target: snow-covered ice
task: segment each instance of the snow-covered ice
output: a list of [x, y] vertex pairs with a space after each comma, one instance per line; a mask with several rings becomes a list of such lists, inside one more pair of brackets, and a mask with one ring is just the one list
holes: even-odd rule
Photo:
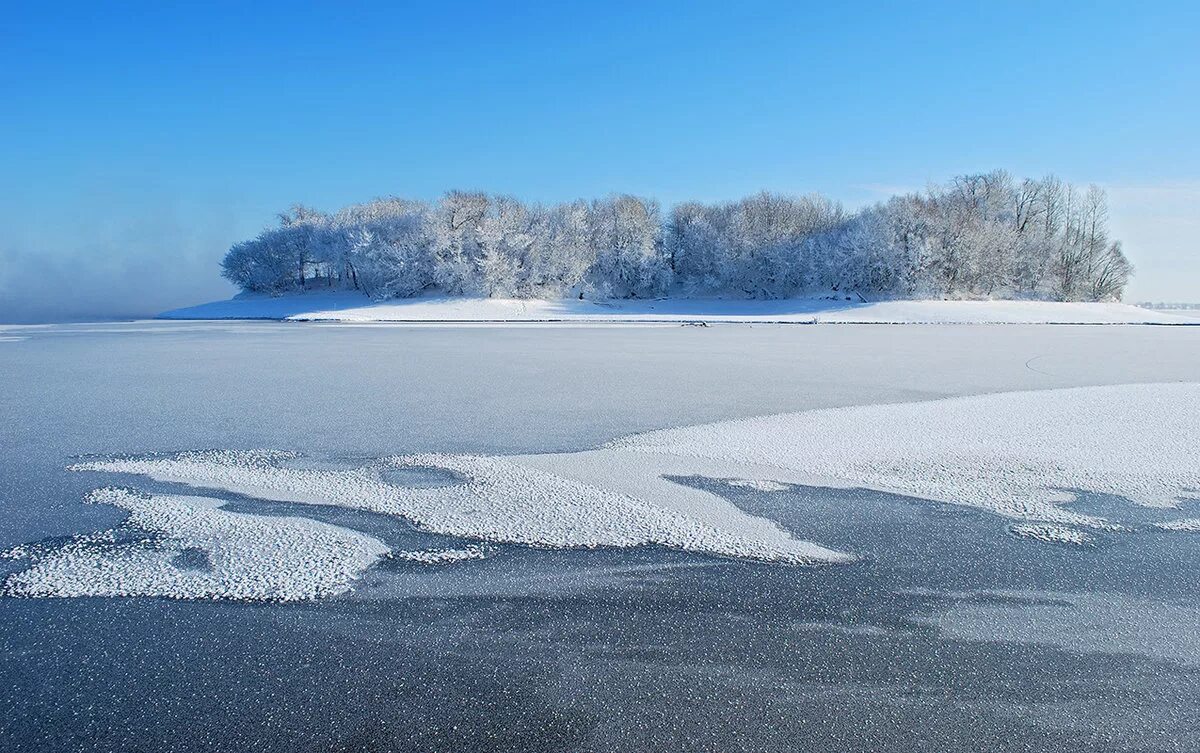
[[[1062, 505], [1082, 494], [1114, 495], [1142, 505], [1170, 508], [1197, 495], [1200, 471], [1200, 383], [1164, 383], [1002, 393], [917, 402], [820, 409], [635, 434], [587, 451], [512, 455], [414, 454], [355, 464], [312, 461], [288, 451], [219, 450], [91, 459], [70, 466], [71, 470], [129, 474], [281, 502], [345, 507], [405, 518], [432, 533], [472, 540], [555, 548], [633, 547], [651, 545], [721, 556], [793, 564], [846, 563], [864, 552], [845, 553], [795, 536], [770, 519], [749, 514], [696, 479], [767, 493], [784, 492], [796, 484], [867, 488], [981, 509], [1018, 520], [1008, 529], [1016, 536], [1061, 544], [1088, 545], [1094, 537], [1082, 527], [1118, 532], [1121, 527]], [[150, 495], [106, 487], [89, 498], [130, 511], [127, 527], [157, 534], [150, 543], [84, 537], [44, 554], [16, 548], [8, 556], [32, 555], [33, 567], [10, 577], [5, 591], [21, 595], [153, 595], [186, 598], [304, 599], [345, 591], [353, 578], [389, 552], [387, 546], [371, 536], [306, 518], [256, 515], [224, 510], [221, 500], [202, 496]], [[391, 558], [423, 563], [452, 563], [485, 555], [479, 543], [462, 548], [393, 552]], [[179, 567], [177, 556], [192, 549], [203, 552], [205, 567]], [[1195, 530], [1194, 519], [1162, 524], [1169, 530]]]
[[[359, 467], [308, 467], [292, 453], [265, 451], [211, 451], [85, 461], [71, 469], [133, 474], [285, 502], [342, 506], [405, 517], [430, 531], [462, 538], [560, 548], [658, 545], [695, 552], [789, 563], [846, 562], [853, 556], [795, 538], [772, 521], [746, 513], [718, 495], [686, 482], [689, 477], [703, 477], [762, 491], [780, 491], [795, 483], [863, 487], [978, 508], [1025, 521], [1009, 529], [1018, 536], [1056, 543], [1088, 544], [1093, 536], [1071, 525], [1115, 530], [1111, 523], [1061, 506], [1082, 492], [1118, 495], [1140, 504], [1170, 507], [1200, 485], [1200, 383], [1108, 386], [997, 394], [910, 403], [817, 410], [652, 432], [628, 437], [592, 451], [504, 456], [430, 454], [395, 457]], [[438, 485], [410, 486], [388, 480], [397, 469], [440, 469], [453, 481]], [[182, 538], [195, 537], [175, 530], [178, 521], [153, 526]], [[122, 503], [148, 516], [150, 503]], [[410, 559], [438, 559], [421, 553]]]
[[1018, 523], [1010, 526], [1010, 531], [1016, 536], [1049, 543], [1086, 546], [1094, 543], [1094, 537], [1088, 532], [1054, 523]]
[[[383, 542], [366, 534], [304, 518], [246, 514], [222, 509], [222, 500], [199, 496], [147, 495], [119, 488], [103, 488], [91, 492], [88, 502], [118, 506], [131, 514], [124, 527], [156, 534], [150, 539], [119, 542], [112, 533], [79, 537], [62, 546], [41, 552], [22, 546], [10, 556], [32, 558], [32, 566], [7, 578], [3, 592], [18, 596], [152, 596], [182, 599], [230, 599], [290, 601], [319, 598], [348, 590], [353, 580], [388, 552]], [[198, 566], [187, 566], [179, 560], [197, 554]]]
[[532, 322], [544, 321], [591, 322], [721, 322], [943, 324], [1023, 323], [1028, 324], [1197, 324], [1196, 319], [1119, 303], [1096, 303], [998, 300], [992, 301], [897, 300], [866, 303], [825, 298], [770, 300], [679, 298], [655, 300], [612, 300], [608, 301], [512, 299], [431, 296], [377, 302], [353, 292], [317, 292], [274, 297], [247, 293], [234, 298], [165, 312], [159, 316], [168, 319], [259, 319], [356, 322]]
[[473, 545], [461, 548], [456, 548], [408, 551], [394, 551], [388, 555], [389, 559], [412, 562], [429, 565], [448, 564], [465, 561], [483, 559], [488, 555], [489, 548], [479, 545]]
[[1158, 527], [1165, 530], [1200, 533], [1200, 518], [1187, 518], [1159, 523]]
[[1100, 521], [1060, 506], [1081, 491], [1117, 495], [1147, 506], [1172, 506], [1200, 484], [1200, 383], [1105, 386], [1005, 393], [920, 402], [816, 410], [652, 432], [614, 441], [612, 450], [682, 456], [788, 469], [816, 482], [859, 486], [988, 510], [1007, 516], [1070, 524], [1099, 525]]
[[[404, 517], [435, 533], [475, 539], [562, 548], [626, 547], [656, 544], [693, 552], [793, 563], [842, 562], [850, 559], [849, 555], [795, 539], [771, 521], [746, 514], [720, 497], [661, 479], [663, 463], [645, 466], [644, 457], [625, 453], [626, 466], [594, 474], [590, 453], [518, 456], [418, 455], [386, 459], [381, 467], [368, 466], [344, 470], [301, 467], [290, 453], [255, 451], [184, 452], [175, 456], [97, 460], [78, 463], [72, 469], [144, 475], [159, 480], [220, 489], [276, 501], [343, 506]], [[464, 482], [431, 487], [410, 487], [387, 482], [380, 474], [390, 468], [440, 468], [461, 477]], [[600, 453], [601, 465], [607, 465], [610, 453]], [[625, 477], [625, 485], [614, 477], [614, 472]]]

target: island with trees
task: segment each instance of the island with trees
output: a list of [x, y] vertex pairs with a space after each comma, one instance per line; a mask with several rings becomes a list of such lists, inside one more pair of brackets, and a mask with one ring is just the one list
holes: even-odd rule
[[1057, 178], [1019, 179], [999, 171], [965, 176], [854, 211], [819, 194], [788, 196], [765, 192], [723, 203], [683, 202], [664, 211], [656, 200], [626, 194], [550, 205], [529, 204], [509, 196], [453, 190], [434, 202], [387, 197], [326, 213], [298, 205], [280, 215], [280, 224], [230, 248], [222, 263], [224, 276], [247, 292], [277, 295], [323, 287], [359, 291], [377, 301], [429, 294], [498, 298], [602, 300], [673, 297], [780, 299], [836, 293], [864, 300], [911, 299], [1090, 301], [1118, 301], [1133, 270], [1118, 241], [1109, 236], [1105, 192], [1096, 185], [1081, 189]]

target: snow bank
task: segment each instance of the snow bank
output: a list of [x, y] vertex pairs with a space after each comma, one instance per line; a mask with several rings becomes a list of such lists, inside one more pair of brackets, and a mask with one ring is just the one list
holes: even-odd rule
[[132, 513], [124, 526], [159, 535], [151, 539], [119, 542], [112, 533], [76, 538], [64, 546], [39, 553], [27, 547], [11, 552], [9, 556], [34, 558], [33, 566], [8, 578], [2, 591], [15, 596], [152, 596], [185, 599], [231, 599], [292, 601], [317, 598], [349, 590], [351, 581], [388, 552], [384, 543], [366, 534], [304, 518], [254, 515], [223, 510], [219, 499], [192, 496], [144, 495], [114, 487], [92, 491], [87, 501], [117, 506]]
[[1057, 506], [1074, 498], [1076, 490], [1117, 495], [1150, 506], [1170, 506], [1200, 483], [1200, 383], [1107, 386], [996, 394], [923, 402], [817, 410], [639, 434], [611, 444], [613, 450], [690, 457], [789, 469], [815, 480], [866, 487], [985, 509], [1008, 516], [1063, 523], [1097, 525], [1099, 520]]
[[1117, 303], [1063, 303], [1036, 301], [890, 301], [863, 303], [822, 299], [760, 300], [688, 299], [588, 301], [572, 300], [532, 300], [452, 297], [424, 297], [375, 302], [360, 294], [343, 292], [319, 292], [275, 297], [252, 295], [165, 312], [159, 316], [169, 319], [258, 319], [357, 322], [682, 322], [686, 321], [800, 323], [926, 323], [937, 324], [962, 323], [1197, 324], [1194, 318]]

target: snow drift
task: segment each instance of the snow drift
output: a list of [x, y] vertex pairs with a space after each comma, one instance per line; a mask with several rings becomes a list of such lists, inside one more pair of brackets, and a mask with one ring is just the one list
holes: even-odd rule
[[864, 303], [824, 298], [776, 300], [685, 299], [587, 301], [449, 297], [420, 297], [378, 302], [356, 292], [319, 292], [278, 296], [249, 294], [226, 300], [164, 312], [160, 318], [195, 320], [220, 319], [252, 319], [365, 323], [376, 322], [694, 322], [825, 324], [1161, 324], [1196, 325], [1198, 319], [1117, 303], [1065, 303], [1038, 301], [982, 301], [902, 300]]

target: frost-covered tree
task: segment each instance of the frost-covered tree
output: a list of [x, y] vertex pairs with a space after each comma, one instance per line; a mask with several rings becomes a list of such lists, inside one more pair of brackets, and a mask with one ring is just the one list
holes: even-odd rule
[[595, 250], [595, 260], [585, 283], [595, 297], [634, 298], [656, 297], [665, 293], [670, 282], [670, 269], [662, 249], [662, 227], [660, 209], [656, 201], [628, 195], [618, 195], [592, 202], [590, 224], [592, 246]]
[[333, 216], [329, 233], [330, 240], [325, 247], [330, 266], [347, 287], [359, 289], [376, 299], [411, 296], [433, 284], [434, 267], [428, 220], [429, 208], [425, 203], [389, 197], [345, 208]]
[[966, 176], [851, 213], [819, 194], [795, 197], [763, 192], [733, 202], [678, 204], [664, 221], [657, 201], [626, 195], [547, 206], [527, 205], [512, 197], [454, 190], [433, 204], [390, 197], [350, 206], [330, 215], [299, 205], [279, 215], [279, 225], [231, 248], [223, 262], [223, 274], [245, 290], [275, 294], [314, 287], [340, 287], [362, 291], [375, 298], [407, 297], [425, 292], [506, 297], [653, 297], [667, 294], [767, 298], [830, 294], [865, 297], [1030, 298], [1065, 300], [1118, 300], [1133, 270], [1120, 245], [1108, 236], [1105, 193], [1094, 185], [1082, 191], [1054, 177], [1017, 180], [1002, 170]]
[[309, 280], [330, 274], [321, 255], [325, 242], [326, 216], [297, 206], [289, 212], [281, 214], [279, 227], [266, 230], [253, 240], [235, 245], [222, 262], [222, 274], [232, 282], [247, 290], [259, 292], [280, 292], [295, 288], [306, 288]]
[[678, 284], [691, 293], [766, 298], [786, 297], [807, 286], [803, 243], [808, 237], [836, 226], [846, 218], [839, 204], [817, 195], [790, 197], [764, 192], [738, 201], [709, 205], [690, 203], [679, 205], [672, 211], [666, 236], [667, 253]]
[[438, 285], [446, 292], [453, 295], [476, 295], [482, 292], [483, 284], [475, 273], [483, 252], [481, 230], [491, 202], [486, 193], [453, 191], [444, 196], [433, 210], [430, 223], [435, 263], [435, 278]]
[[532, 290], [529, 274], [535, 241], [540, 231], [541, 210], [537, 208], [530, 209], [512, 197], [498, 197], [490, 200], [486, 213], [479, 226], [480, 251], [474, 276], [483, 294], [496, 297], [528, 297]]
[[585, 293], [586, 280], [596, 261], [596, 250], [592, 240], [592, 219], [591, 204], [581, 200], [538, 209], [532, 226], [531, 241], [528, 251], [526, 275], [528, 295], [540, 297], [580, 297]]

